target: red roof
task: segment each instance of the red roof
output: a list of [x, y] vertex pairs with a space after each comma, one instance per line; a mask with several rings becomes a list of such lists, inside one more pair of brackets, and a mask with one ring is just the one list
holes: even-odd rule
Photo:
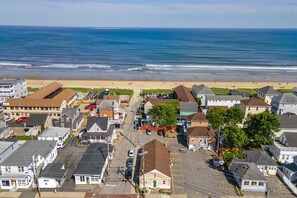
[[175, 88], [174, 89], [176, 93], [178, 99], [182, 102], [196, 102], [196, 101], [191, 93], [188, 88], [182, 85], [179, 86]]
[[271, 106], [264, 101], [259, 99], [251, 98], [252, 99], [242, 100], [241, 99], [241, 103], [245, 105], [246, 106]]

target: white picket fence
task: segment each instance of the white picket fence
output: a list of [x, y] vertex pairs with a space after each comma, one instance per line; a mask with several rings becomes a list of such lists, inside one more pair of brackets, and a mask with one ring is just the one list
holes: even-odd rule
[[284, 174], [279, 168], [277, 171], [278, 176], [283, 180], [294, 193], [295, 194], [297, 195], [297, 187], [293, 184], [291, 182]]

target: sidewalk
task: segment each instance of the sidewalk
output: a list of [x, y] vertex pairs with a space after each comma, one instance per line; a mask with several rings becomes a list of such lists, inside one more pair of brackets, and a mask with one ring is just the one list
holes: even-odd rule
[[[44, 198], [84, 198], [86, 193], [84, 192], [55, 192], [57, 193], [51, 192], [41, 192], [41, 197]], [[38, 192], [35, 197], [35, 198], [39, 198]]]
[[0, 192], [0, 197], [3, 198], [18, 198], [21, 194], [23, 192]]

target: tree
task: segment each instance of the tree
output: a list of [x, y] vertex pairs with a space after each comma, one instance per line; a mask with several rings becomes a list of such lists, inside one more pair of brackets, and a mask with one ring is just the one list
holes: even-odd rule
[[213, 128], [216, 129], [220, 126], [223, 126], [225, 122], [226, 112], [226, 111], [221, 108], [216, 108], [212, 109], [209, 113], [208, 118]]
[[244, 113], [243, 112], [240, 108], [236, 107], [233, 107], [229, 108], [226, 112], [226, 123], [231, 124], [236, 124], [241, 123], [244, 117]]
[[248, 140], [247, 136], [244, 130], [236, 125], [237, 124], [231, 124], [233, 125], [226, 126], [223, 130], [223, 142], [227, 147], [232, 148], [237, 148], [241, 149], [242, 148], [247, 144], [247, 140]]
[[246, 132], [250, 141], [251, 146], [255, 146], [258, 147], [262, 145], [269, 145], [273, 144], [273, 140], [274, 134], [280, 130], [280, 123], [275, 114], [271, 114], [270, 112], [266, 111], [259, 114], [249, 115], [246, 122], [245, 121], [246, 128]]
[[149, 116], [153, 119], [151, 120], [159, 125], [168, 127], [171, 126], [175, 126], [177, 121], [176, 119], [177, 115], [177, 103], [175, 102], [170, 102], [168, 103], [161, 104], [157, 105], [154, 105], [152, 109], [149, 112]]
[[202, 102], [201, 103], [201, 98], [197, 97], [199, 98], [196, 99], [198, 107], [198, 112], [202, 112], [201, 106]]

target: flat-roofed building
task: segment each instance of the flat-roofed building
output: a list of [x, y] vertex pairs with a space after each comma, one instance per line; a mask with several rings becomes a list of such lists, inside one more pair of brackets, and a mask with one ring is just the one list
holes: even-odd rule
[[65, 90], [62, 90], [62, 85], [55, 82], [48, 85], [36, 92], [26, 98], [11, 98], [7, 99], [5, 103], [3, 103], [4, 111], [4, 116], [10, 117], [16, 119], [20, 117], [30, 116], [31, 113], [38, 114], [49, 114], [55, 119], [60, 117], [63, 108], [70, 107], [72, 106], [77, 98], [77, 93], [74, 91], [69, 89]]
[[19, 79], [0, 79], [0, 103], [6, 102], [5, 101], [6, 99], [11, 98], [17, 98], [26, 97], [28, 94], [26, 83], [26, 80], [22, 78], [17, 78]]

